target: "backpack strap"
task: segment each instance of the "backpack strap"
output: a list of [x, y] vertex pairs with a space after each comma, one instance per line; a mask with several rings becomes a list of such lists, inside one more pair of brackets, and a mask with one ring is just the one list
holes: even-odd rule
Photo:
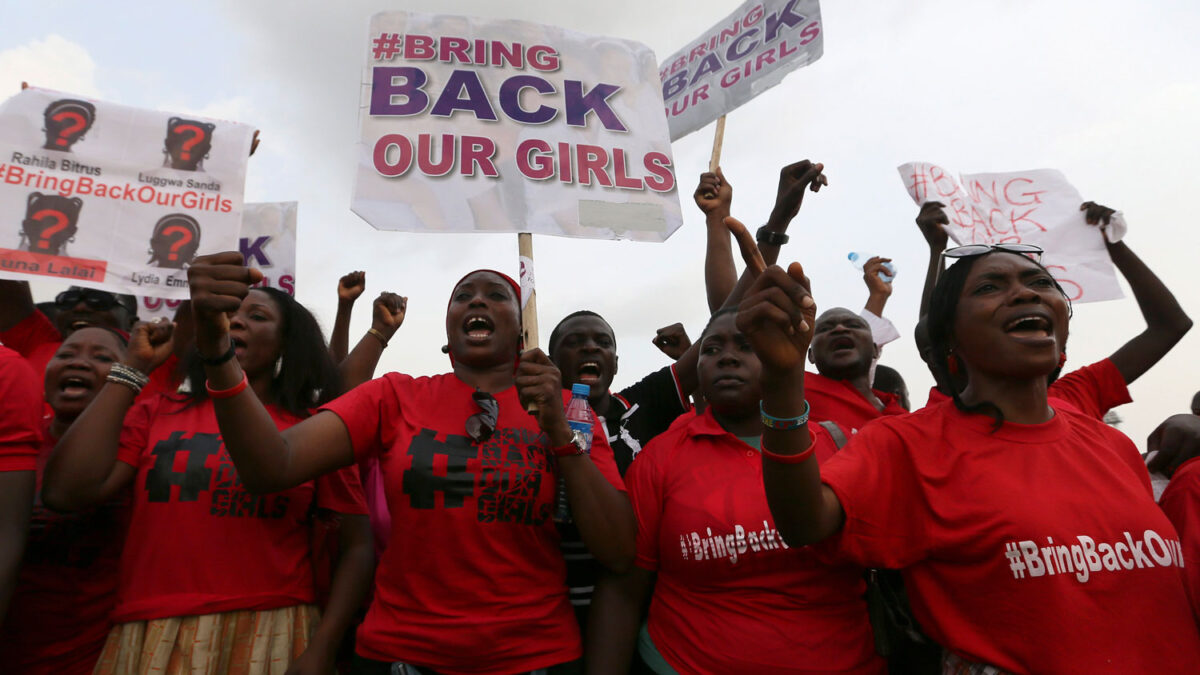
[[834, 422], [830, 420], [819, 422], [819, 425], [828, 431], [837, 448], [841, 449], [848, 441], [847, 437], [840, 427]]

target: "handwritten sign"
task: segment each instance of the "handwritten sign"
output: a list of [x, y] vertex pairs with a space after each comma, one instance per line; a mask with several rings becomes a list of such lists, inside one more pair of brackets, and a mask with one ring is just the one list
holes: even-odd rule
[[435, 232], [526, 232], [576, 237], [664, 241], [682, 222], [670, 145], [652, 50], [637, 42], [588, 35], [521, 21], [395, 12], [373, 15], [366, 51], [368, 68], [362, 106], [359, 160], [352, 210], [378, 229]]
[[30, 87], [0, 105], [0, 277], [29, 280], [56, 277], [74, 284], [127, 293], [179, 298], [187, 297], [186, 268], [199, 253], [231, 249], [237, 242], [247, 159], [254, 128], [237, 123], [138, 109]]
[[[264, 279], [256, 286], [272, 286], [295, 296], [296, 262], [297, 202], [282, 202], [277, 203], [248, 203], [244, 205], [241, 230], [237, 248], [244, 256], [248, 265], [258, 268], [264, 273]], [[140, 296], [138, 306], [138, 317], [144, 321], [161, 317], [172, 318], [183, 300], [148, 296]]]
[[958, 244], [1030, 243], [1040, 246], [1045, 250], [1042, 262], [1063, 287], [1073, 302], [1091, 302], [1123, 298], [1100, 229], [1087, 224], [1079, 207], [1084, 200], [1060, 171], [1045, 169], [1000, 173], [961, 174], [956, 180], [953, 174], [934, 164], [915, 162], [901, 165], [898, 170], [909, 194], [918, 205], [931, 201], [943, 202], [950, 223], [945, 231]]
[[818, 0], [749, 0], [684, 48], [664, 60], [659, 68], [664, 102], [672, 140], [676, 140], [704, 126], [779, 83], [788, 74], [819, 59], [823, 52], [823, 37]]

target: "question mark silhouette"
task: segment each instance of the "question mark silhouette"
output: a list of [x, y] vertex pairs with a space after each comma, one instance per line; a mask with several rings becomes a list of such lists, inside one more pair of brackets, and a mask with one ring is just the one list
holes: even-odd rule
[[51, 209], [43, 209], [33, 214], [31, 219], [40, 221], [47, 219], [55, 221], [54, 224], [44, 227], [39, 234], [39, 240], [37, 244], [37, 248], [42, 249], [50, 249], [50, 237], [69, 226], [69, 220], [66, 215], [57, 210]]
[[86, 120], [82, 114], [72, 111], [63, 111], [51, 117], [52, 120], [60, 122], [66, 119], [72, 119], [73, 123], [60, 131], [55, 143], [60, 146], [68, 146], [70, 138], [78, 131], [86, 126]]
[[174, 132], [176, 134], [189, 131], [194, 134], [182, 143], [182, 150], [180, 154], [180, 159], [184, 161], [190, 160], [191, 153], [191, 149], [202, 141], [205, 136], [205, 131], [198, 126], [190, 125], [182, 125], [175, 127]]
[[172, 225], [165, 228], [161, 233], [163, 237], [169, 239], [170, 235], [174, 233], [179, 233], [184, 236], [180, 237], [170, 245], [168, 259], [170, 261], [174, 261], [178, 259], [178, 250], [193, 240], [193, 234], [188, 228], [178, 225]]

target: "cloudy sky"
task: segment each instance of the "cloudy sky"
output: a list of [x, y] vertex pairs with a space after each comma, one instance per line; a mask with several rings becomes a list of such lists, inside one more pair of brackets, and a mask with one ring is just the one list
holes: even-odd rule
[[[915, 212], [894, 167], [919, 159], [967, 172], [1054, 168], [1062, 171], [1085, 197], [1123, 210], [1131, 227], [1127, 242], [1164, 279], [1193, 318], [1200, 315], [1200, 287], [1195, 272], [1200, 243], [1191, 202], [1200, 170], [1200, 7], [1181, 0], [1150, 3], [921, 0], [899, 4], [844, 0], [823, 5], [825, 57], [729, 116], [722, 165], [735, 190], [734, 213], [753, 225], [763, 221], [771, 208], [779, 166], [805, 157], [825, 163], [831, 187], [807, 199], [782, 257], [804, 262], [820, 305], [860, 307], [866, 296], [861, 277], [843, 258], [851, 249], [891, 255], [901, 270], [887, 312], [905, 337], [885, 350], [883, 361], [900, 369], [920, 402], [931, 382], [911, 343], [927, 250], [913, 223]], [[4, 29], [0, 34], [0, 92], [16, 92], [22, 82], [130, 105], [244, 121], [261, 129], [263, 144], [249, 164], [246, 201], [299, 201], [299, 298], [331, 325], [337, 277], [355, 268], [368, 270], [368, 290], [352, 329], [354, 340], [369, 326], [369, 299], [384, 288], [409, 296], [409, 318], [385, 356], [382, 367], [417, 374], [445, 372], [443, 310], [454, 279], [477, 266], [517, 272], [515, 235], [418, 235], [376, 231], [349, 211], [357, 143], [359, 84], [369, 16], [378, 10], [407, 10], [529, 20], [642, 41], [663, 58], [697, 36], [736, 7], [733, 2], [517, 2], [452, 0], [391, 3], [360, 1], [134, 3], [1, 0]], [[681, 320], [695, 337], [706, 319], [703, 283], [704, 228], [689, 195], [711, 152], [712, 126], [673, 144], [686, 224], [665, 244], [535, 238], [542, 335], [567, 312], [586, 307], [604, 314], [616, 328], [622, 359], [616, 385], [623, 386], [667, 362], [650, 343], [655, 328]], [[1194, 331], [1156, 368], [1132, 386], [1135, 403], [1120, 409], [1126, 431], [1139, 444], [1168, 413], [1183, 412], [1200, 384], [1200, 330]], [[1130, 299], [1076, 306], [1068, 354], [1074, 367], [1102, 359], [1145, 327], [1134, 301]], [[38, 294], [49, 296], [56, 289], [38, 284]]]

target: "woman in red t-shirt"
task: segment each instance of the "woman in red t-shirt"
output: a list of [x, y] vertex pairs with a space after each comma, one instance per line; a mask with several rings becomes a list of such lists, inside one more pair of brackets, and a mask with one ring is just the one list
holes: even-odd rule
[[[446, 334], [453, 372], [420, 379], [392, 372], [355, 389], [303, 422], [280, 434], [245, 381], [241, 367], [232, 361], [207, 368], [221, 428], [240, 474], [252, 490], [281, 490], [375, 455], [379, 458], [392, 519], [392, 536], [377, 570], [374, 600], [358, 633], [355, 673], [394, 673], [397, 664], [444, 673], [515, 673], [546, 669], [554, 673], [576, 668], [582, 649], [565, 582], [565, 567], [552, 517], [557, 476], [564, 478], [574, 520], [597, 560], [620, 571], [632, 563], [635, 536], [632, 512], [602, 428], [593, 431], [590, 459], [576, 442], [586, 442], [567, 425], [560, 373], [539, 349], [521, 354], [520, 288], [512, 279], [491, 270], [470, 272], [454, 286], [446, 316]], [[189, 270], [198, 350], [207, 358], [222, 353], [231, 343], [223, 312], [236, 305], [261, 273], [243, 266], [240, 254], [226, 253], [202, 258]]]
[[[101, 505], [76, 513], [60, 514], [47, 509], [38, 498], [34, 503], [29, 536], [9, 614], [0, 633], [0, 660], [11, 673], [54, 675], [82, 675], [91, 674], [111, 625], [109, 616], [116, 599], [119, 561], [125, 533], [128, 504], [123, 495]], [[57, 441], [97, 394], [112, 364], [125, 357], [126, 339], [108, 328], [92, 327], [76, 330], [61, 344], [48, 363], [44, 380], [44, 397], [54, 415], [44, 420], [42, 448], [38, 457], [38, 482], [40, 487], [44, 466]]]
[[[123, 363], [113, 366], [104, 387], [61, 439], [47, 467], [42, 497], [52, 508], [75, 511], [126, 493], [132, 503], [113, 623], [95, 673], [273, 673], [290, 664], [289, 673], [330, 672], [341, 639], [368, 587], [373, 561], [365, 502], [354, 470], [340, 472], [269, 495], [250, 494], [234, 467], [220, 437], [211, 388], [205, 381], [203, 366], [195, 356], [189, 373], [190, 395], [136, 397], [151, 371], [172, 353], [170, 324], [138, 324]], [[243, 364], [249, 387], [268, 403], [264, 411], [273, 427], [290, 427], [337, 392], [337, 377], [320, 329], [310, 313], [286, 293], [267, 288], [251, 290], [225, 317], [232, 341], [218, 359]], [[341, 553], [323, 618], [315, 606], [312, 534], [318, 509], [341, 514]]]
[[596, 640], [588, 652], [588, 673], [625, 673], [628, 669], [644, 601], [653, 589], [647, 622], [636, 642], [643, 662], [658, 673], [812, 672], [883, 673], [886, 665], [876, 654], [864, 594], [862, 567], [824, 563], [809, 549], [789, 547], [777, 534], [762, 489], [762, 465], [758, 451], [762, 427], [759, 405], [761, 394], [761, 366], [746, 337], [734, 326], [734, 309], [718, 311], [699, 338], [698, 383], [708, 407], [702, 415], [684, 415], [646, 447], [631, 465], [625, 477], [638, 521], [637, 565], [629, 575], [602, 580], [595, 595], [591, 632]]
[[[804, 356], [811, 339], [815, 305], [800, 267], [765, 269], [743, 303], [737, 321], [764, 365], [764, 485], [778, 527], [791, 545], [816, 544], [831, 558], [902, 570], [914, 614], [927, 633], [944, 647], [943, 666], [956, 672], [1194, 672], [1200, 662], [1200, 638], [1184, 593], [1178, 535], [1152, 500], [1148, 475], [1134, 446], [1123, 434], [1083, 414], [1050, 407], [1047, 394], [1048, 375], [1062, 364], [1070, 304], [1049, 271], [1023, 253], [1039, 255], [1040, 248], [968, 246], [945, 253], [960, 260], [939, 279], [928, 319], [938, 368], [960, 375], [967, 385], [954, 399], [913, 414], [872, 422], [820, 469], [814, 455], [820, 446], [804, 425]], [[755, 246], [744, 229], [734, 227], [746, 252]]]

